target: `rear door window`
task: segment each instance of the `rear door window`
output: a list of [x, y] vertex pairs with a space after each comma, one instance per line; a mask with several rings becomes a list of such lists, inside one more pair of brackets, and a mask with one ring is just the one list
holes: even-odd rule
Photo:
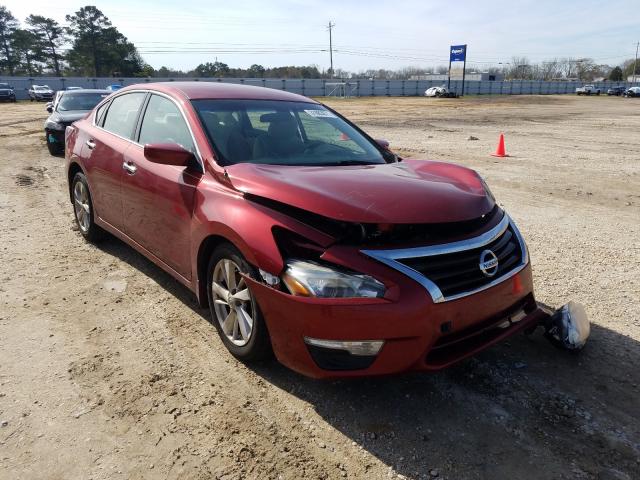
[[139, 111], [147, 93], [139, 92], [134, 93], [124, 94], [113, 99], [104, 119], [103, 128], [108, 131], [128, 139], [132, 139]]

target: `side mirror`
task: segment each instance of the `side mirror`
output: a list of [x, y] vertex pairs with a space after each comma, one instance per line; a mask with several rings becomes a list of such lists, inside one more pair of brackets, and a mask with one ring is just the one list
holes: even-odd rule
[[390, 147], [390, 145], [389, 141], [382, 139], [375, 139], [376, 143], [385, 150], [390, 150], [389, 145]]
[[144, 147], [144, 157], [151, 162], [164, 165], [187, 166], [194, 157], [193, 153], [179, 145], [174, 143], [157, 143], [153, 144], [146, 144]]
[[53, 104], [50, 102], [46, 104], [46, 111], [49, 113], [53, 113]]

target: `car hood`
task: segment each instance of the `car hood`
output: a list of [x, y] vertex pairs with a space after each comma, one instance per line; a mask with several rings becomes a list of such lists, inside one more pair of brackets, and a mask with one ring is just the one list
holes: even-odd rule
[[376, 165], [323, 167], [284, 166], [241, 163], [225, 167], [233, 187], [240, 191], [286, 204], [337, 220], [364, 223], [436, 223], [466, 221], [477, 218], [491, 211], [495, 203], [493, 197], [486, 190], [478, 174], [471, 169], [447, 163], [421, 160], [405, 160], [399, 163]]
[[50, 121], [57, 122], [71, 123], [81, 119], [85, 117], [90, 111], [85, 111], [79, 110], [81, 111], [70, 111], [60, 112], [58, 111], [53, 113], [49, 118]]

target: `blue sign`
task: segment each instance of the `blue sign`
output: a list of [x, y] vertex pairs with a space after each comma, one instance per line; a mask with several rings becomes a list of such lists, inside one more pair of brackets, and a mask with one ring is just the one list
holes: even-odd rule
[[457, 45], [455, 46], [451, 46], [450, 49], [450, 62], [461, 61], [465, 61], [466, 57], [466, 51], [467, 45]]

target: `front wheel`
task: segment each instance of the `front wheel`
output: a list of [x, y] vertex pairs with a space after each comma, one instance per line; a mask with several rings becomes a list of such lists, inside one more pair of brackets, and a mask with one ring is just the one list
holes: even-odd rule
[[74, 209], [74, 216], [80, 232], [86, 240], [93, 243], [101, 240], [104, 236], [104, 232], [94, 221], [95, 216], [88, 184], [84, 173], [78, 172], [74, 177], [72, 184], [72, 189]]
[[257, 273], [236, 248], [229, 244], [222, 244], [215, 249], [208, 263], [208, 292], [209, 302], [212, 319], [226, 348], [239, 360], [247, 362], [264, 360], [270, 357], [272, 351], [267, 327], [258, 305], [243, 275], [252, 278], [257, 278]]

